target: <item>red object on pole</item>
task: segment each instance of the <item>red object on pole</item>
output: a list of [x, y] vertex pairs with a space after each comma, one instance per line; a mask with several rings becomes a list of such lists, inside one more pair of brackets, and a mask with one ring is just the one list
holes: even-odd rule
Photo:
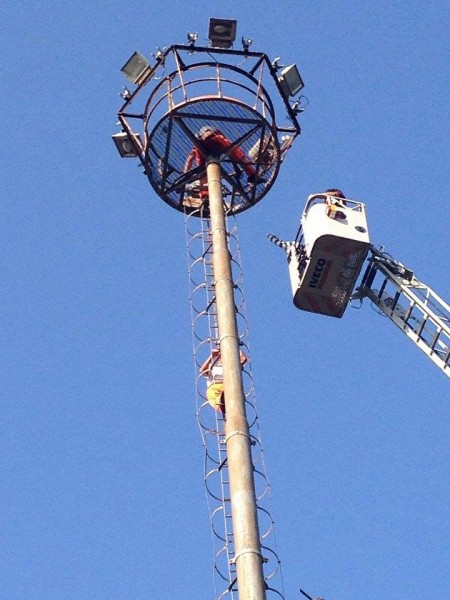
[[[256, 177], [256, 170], [253, 164], [240, 147], [236, 145], [218, 130], [204, 126], [197, 135], [200, 145], [194, 147], [188, 156], [185, 165], [185, 172], [190, 171], [195, 161], [196, 167], [205, 166], [205, 159], [201, 149], [204, 149], [207, 155], [219, 156], [223, 154], [227, 154], [231, 161], [241, 166], [245, 172], [250, 182]], [[206, 172], [200, 179], [200, 198], [204, 200], [208, 195]]]

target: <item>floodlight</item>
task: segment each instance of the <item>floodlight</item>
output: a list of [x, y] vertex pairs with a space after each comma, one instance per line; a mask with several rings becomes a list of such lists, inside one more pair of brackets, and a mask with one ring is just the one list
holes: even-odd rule
[[143, 55], [136, 51], [130, 58], [122, 68], [121, 70], [124, 74], [132, 83], [137, 84], [141, 81], [143, 77], [150, 71], [149, 62]]
[[187, 34], [187, 38], [190, 46], [192, 47], [196, 45], [195, 44], [198, 38], [198, 33], [196, 32], [188, 32]]
[[125, 85], [119, 95], [125, 100], [129, 100], [131, 96], [131, 93], [129, 89], [128, 89]]
[[284, 68], [281, 73], [278, 79], [282, 89], [284, 96], [295, 96], [304, 86], [304, 84], [299, 73], [297, 66], [294, 64]]
[[247, 52], [249, 49], [253, 41], [252, 38], [246, 38], [242, 37], [242, 45], [245, 52]]
[[215, 47], [227, 49], [231, 47], [236, 37], [237, 20], [233, 20], [213, 18], [210, 18], [209, 25], [208, 38], [212, 46]]
[[[112, 135], [113, 140], [121, 157], [125, 158], [132, 157], [137, 157], [138, 154], [127, 132], [123, 131], [122, 132]], [[142, 143], [139, 134], [133, 134], [135, 144], [138, 144], [139, 147], [142, 147]]]
[[284, 66], [279, 64], [281, 57], [277, 57], [272, 61], [271, 65], [275, 71], [276, 72], [281, 68]]
[[152, 52], [152, 55], [158, 62], [162, 60], [163, 54], [163, 50], [159, 47], [158, 46], [156, 50], [153, 54]]

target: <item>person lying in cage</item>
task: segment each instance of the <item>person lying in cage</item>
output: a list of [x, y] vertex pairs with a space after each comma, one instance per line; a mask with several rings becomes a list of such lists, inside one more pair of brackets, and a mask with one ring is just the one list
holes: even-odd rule
[[[209, 403], [218, 413], [219, 411], [224, 417], [226, 412], [225, 403], [223, 372], [223, 366], [219, 349], [214, 348], [209, 356], [200, 368], [200, 374], [206, 377], [207, 381], [207, 388], [206, 395]], [[240, 356], [241, 366], [244, 366], [248, 359], [244, 352], [240, 350]]]
[[[209, 126], [203, 126], [195, 136], [201, 142], [203, 147], [206, 151], [216, 155], [224, 154], [234, 143], [216, 128]], [[229, 151], [228, 155], [231, 161], [242, 167], [246, 174], [248, 182], [252, 184], [264, 183], [265, 179], [258, 176], [254, 165], [240, 147], [236, 146]], [[204, 174], [199, 181], [199, 187], [198, 198], [190, 196], [186, 198], [185, 204], [191, 206], [200, 206], [208, 196], [207, 176]], [[194, 146], [192, 150], [187, 157], [184, 168], [184, 172], [188, 172], [193, 166], [199, 167], [205, 165], [204, 157], [198, 146]]]

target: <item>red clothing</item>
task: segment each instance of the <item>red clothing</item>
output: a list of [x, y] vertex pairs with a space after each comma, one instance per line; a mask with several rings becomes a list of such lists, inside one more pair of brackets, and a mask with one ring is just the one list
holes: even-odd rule
[[204, 159], [196, 145], [190, 153], [187, 158], [184, 169], [185, 172], [189, 171], [192, 167], [195, 160], [196, 166], [204, 165]]
[[[222, 134], [219, 132], [215, 132], [202, 141], [206, 149], [214, 153], [223, 153], [232, 146], [232, 142]], [[247, 176], [253, 177], [256, 173], [254, 166], [250, 162], [250, 161], [240, 147], [235, 146], [228, 155], [232, 161], [242, 164]]]
[[[221, 154], [226, 152], [232, 145], [231, 141], [218, 131], [215, 131], [210, 134], [201, 140], [204, 148], [208, 151], [215, 154]], [[241, 148], [236, 146], [230, 151], [228, 155], [231, 160], [242, 165], [248, 177], [255, 177], [256, 171], [254, 167]], [[203, 166], [205, 162], [203, 157], [198, 147], [196, 145], [188, 156], [185, 165], [185, 172], [190, 171], [195, 160], [196, 166]], [[202, 199], [208, 195], [207, 186], [207, 179], [203, 176], [200, 180], [200, 195]]]
[[[194, 147], [187, 158], [184, 169], [185, 172], [189, 171], [192, 167], [195, 160], [196, 166], [200, 166], [204, 165], [204, 159], [199, 150], [197, 146]], [[204, 173], [200, 180], [200, 189], [199, 193], [200, 195], [200, 199], [202, 200], [208, 197], [208, 192], [207, 179]]]

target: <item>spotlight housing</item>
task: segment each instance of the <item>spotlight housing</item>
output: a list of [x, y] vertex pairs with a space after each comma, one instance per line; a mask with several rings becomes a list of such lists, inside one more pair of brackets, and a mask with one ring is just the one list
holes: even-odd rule
[[248, 51], [253, 41], [252, 38], [246, 38], [242, 37], [242, 44], [244, 51]]
[[122, 68], [121, 70], [127, 78], [131, 82], [138, 85], [145, 77], [150, 71], [150, 63], [143, 55], [136, 51], [129, 59]]
[[128, 135], [128, 133], [124, 131], [112, 135], [112, 138], [121, 157], [124, 158], [133, 158], [139, 155], [136, 149], [135, 144], [140, 148], [142, 148], [142, 142], [139, 134], [134, 134], [134, 144]]
[[188, 42], [191, 47], [195, 46], [195, 44], [198, 38], [198, 33], [196, 32], [188, 32], [187, 35]]
[[210, 18], [209, 25], [208, 38], [212, 47], [227, 49], [231, 47], [236, 37], [237, 21], [228, 19]]
[[278, 78], [281, 88], [285, 97], [294, 96], [304, 88], [304, 84], [297, 67], [294, 63], [292, 65], [285, 67]]

